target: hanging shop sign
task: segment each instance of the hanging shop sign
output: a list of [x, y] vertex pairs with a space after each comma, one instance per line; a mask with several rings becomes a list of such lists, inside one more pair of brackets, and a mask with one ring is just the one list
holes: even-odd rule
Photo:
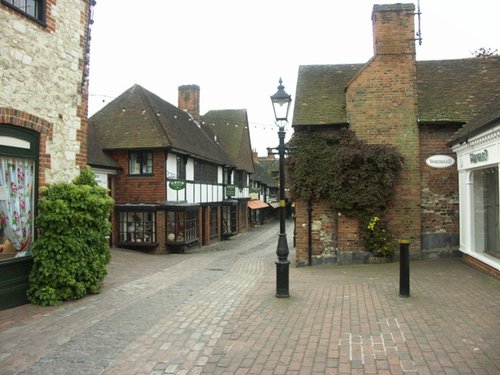
[[186, 182], [183, 180], [171, 180], [169, 183], [169, 187], [174, 190], [181, 190], [185, 188], [186, 186]]
[[434, 168], [446, 168], [451, 166], [454, 165], [455, 161], [456, 160], [452, 157], [447, 155], [433, 155], [426, 159], [426, 164], [431, 167]]
[[231, 197], [235, 196], [236, 195], [235, 186], [233, 185], [230, 185], [226, 186], [226, 196]]

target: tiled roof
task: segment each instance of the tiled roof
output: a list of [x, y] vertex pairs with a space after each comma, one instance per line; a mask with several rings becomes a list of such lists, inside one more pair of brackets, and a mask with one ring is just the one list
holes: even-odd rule
[[88, 123], [88, 128], [87, 151], [88, 155], [87, 158], [87, 162], [90, 166], [97, 167], [114, 169], [118, 169], [120, 168], [119, 164], [115, 162], [112, 158], [103, 152], [98, 138], [96, 133], [95, 128], [93, 121], [89, 120]]
[[278, 186], [277, 185], [275, 179], [273, 179], [271, 175], [266, 170], [262, 164], [258, 161], [254, 161], [255, 171], [251, 178], [252, 180], [260, 182], [265, 185], [272, 187]]
[[363, 64], [347, 64], [345, 65], [320, 65], [300, 66], [299, 68], [295, 99], [294, 111], [292, 125], [325, 125], [347, 123], [345, 104], [345, 88], [347, 84], [352, 78], [363, 66]]
[[220, 146], [213, 139], [187, 112], [182, 111], [139, 85], [134, 85], [90, 118], [94, 125], [103, 150], [159, 148], [170, 148], [206, 160], [230, 166], [231, 162]]
[[449, 145], [459, 144], [466, 141], [469, 138], [500, 124], [500, 95], [497, 95], [482, 111], [469, 122], [456, 132], [449, 142]]
[[[417, 61], [418, 112], [420, 121], [427, 122], [467, 122], [482, 109], [492, 96], [500, 92], [500, 55], [487, 58], [474, 58], [450, 60], [426, 61]], [[345, 106], [345, 89], [351, 79], [363, 68], [364, 64], [353, 64], [349, 65], [322, 65], [300, 66], [296, 91], [293, 126], [310, 125], [344, 124], [348, 121]]]
[[247, 171], [249, 173], [254, 173], [254, 168], [247, 113], [246, 109], [227, 109], [225, 110], [212, 110], [206, 113], [201, 119], [202, 125], [208, 132], [212, 132], [216, 140], [226, 152], [234, 165], [239, 169]]
[[485, 58], [474, 58], [451, 60], [427, 61], [417, 62], [417, 72], [418, 106], [420, 121], [427, 122], [445, 121], [462, 122], [468, 122], [491, 100], [492, 96], [500, 94], [500, 56]]

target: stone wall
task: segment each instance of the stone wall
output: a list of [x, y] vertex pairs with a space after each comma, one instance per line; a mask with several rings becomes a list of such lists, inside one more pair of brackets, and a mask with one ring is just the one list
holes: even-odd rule
[[455, 252], [459, 245], [459, 210], [458, 175], [455, 165], [444, 168], [432, 168], [426, 164], [426, 159], [434, 155], [446, 155], [454, 157], [453, 153], [446, 143], [458, 129], [462, 125], [456, 124], [445, 124], [431, 125], [421, 124], [420, 129], [420, 142], [421, 154], [420, 158], [422, 211], [421, 219], [422, 233], [422, 251], [439, 251], [441, 257], [445, 251]]
[[[87, 93], [82, 88], [84, 66], [88, 59], [85, 54], [88, 36], [89, 3], [83, 0], [47, 1], [46, 25], [37, 22], [3, 4], [0, 4], [0, 89], [0, 108], [3, 123], [29, 127], [36, 130], [40, 125], [29, 124], [41, 123], [45, 129], [42, 135], [40, 149], [42, 153], [40, 160], [40, 184], [71, 181], [86, 164], [87, 114]], [[2, 116], [7, 112], [16, 114], [18, 120], [6, 121], [11, 118]]]

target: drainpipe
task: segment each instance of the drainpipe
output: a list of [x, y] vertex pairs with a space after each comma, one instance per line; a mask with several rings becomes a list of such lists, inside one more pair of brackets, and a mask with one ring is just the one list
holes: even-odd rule
[[312, 205], [311, 198], [309, 198], [307, 207], [308, 217], [308, 265], [312, 267]]

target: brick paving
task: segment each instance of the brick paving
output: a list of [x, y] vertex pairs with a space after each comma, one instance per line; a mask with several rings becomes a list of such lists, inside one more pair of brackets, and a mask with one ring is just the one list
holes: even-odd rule
[[[431, 261], [411, 261], [411, 298], [399, 298], [399, 263], [369, 265], [290, 267], [290, 299], [275, 298], [275, 254], [278, 227], [276, 223], [263, 226], [224, 242], [183, 255], [154, 255], [112, 248], [112, 260], [103, 293], [49, 308], [27, 305], [0, 312], [0, 374], [279, 374], [500, 374], [500, 281], [466, 266], [458, 259]], [[292, 229], [290, 224], [288, 230], [290, 244]]]

